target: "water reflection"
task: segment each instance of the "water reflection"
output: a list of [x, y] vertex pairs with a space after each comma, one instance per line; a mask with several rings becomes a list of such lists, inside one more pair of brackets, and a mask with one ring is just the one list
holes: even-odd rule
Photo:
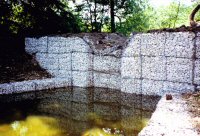
[[155, 109], [156, 104], [160, 98], [153, 96], [144, 96], [140, 95], [123, 93], [117, 90], [113, 90], [101, 88], [64, 88], [66, 89], [46, 90], [47, 91], [31, 92], [22, 94], [8, 95], [0, 96], [0, 136], [68, 136], [108, 136], [124, 136], [122, 135], [131, 136], [135, 136], [146, 124], [152, 113]]
[[62, 135], [62, 131], [60, 131], [60, 130], [57, 123], [56, 119], [50, 117], [36, 116], [30, 116], [25, 119], [27, 120], [21, 121], [15, 121], [9, 124], [5, 124], [0, 126], [0, 136], [57, 136]]

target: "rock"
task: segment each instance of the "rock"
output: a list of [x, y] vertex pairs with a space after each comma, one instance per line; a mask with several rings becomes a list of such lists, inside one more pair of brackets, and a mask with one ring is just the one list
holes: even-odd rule
[[166, 100], [172, 100], [172, 98], [173, 98], [171, 94], [166, 94]]

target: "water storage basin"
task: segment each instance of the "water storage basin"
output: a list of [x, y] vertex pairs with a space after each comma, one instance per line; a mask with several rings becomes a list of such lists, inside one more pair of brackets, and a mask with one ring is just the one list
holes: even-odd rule
[[118, 90], [114, 90], [102, 88], [82, 88], [71, 87], [67, 88], [63, 88], [59, 89], [38, 91], [25, 93], [5, 95], [0, 95], [0, 136], [116, 136], [136, 136], [146, 124], [150, 118], [152, 113], [155, 109], [160, 97], [154, 96], [148, 96], [124, 93]]

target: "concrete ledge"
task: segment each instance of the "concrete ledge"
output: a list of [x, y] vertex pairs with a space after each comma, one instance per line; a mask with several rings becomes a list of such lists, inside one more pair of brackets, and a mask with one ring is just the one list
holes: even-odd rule
[[49, 79], [35, 80], [21, 81], [23, 82], [16, 82], [10, 83], [0, 84], [0, 94], [7, 94], [18, 93], [30, 91], [41, 90], [49, 89], [58, 88], [64, 87], [71, 86], [71, 82], [68, 81], [70, 80], [63, 78], [53, 78]]
[[139, 136], [197, 136], [199, 135], [197, 131], [194, 128], [194, 127], [190, 121], [192, 118], [190, 114], [187, 110], [188, 107], [187, 106], [186, 101], [182, 99], [180, 94], [173, 94], [173, 99], [167, 101], [165, 97], [165, 95], [162, 97], [157, 106], [156, 110], [153, 114], [148, 124], [139, 134]]

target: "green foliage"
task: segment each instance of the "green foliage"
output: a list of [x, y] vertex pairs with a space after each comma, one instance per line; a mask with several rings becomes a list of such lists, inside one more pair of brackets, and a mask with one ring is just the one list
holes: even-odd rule
[[[185, 25], [185, 26], [189, 26], [189, 17], [192, 11], [196, 6], [199, 3], [194, 3], [194, 4], [189, 6], [182, 3], [172, 2], [169, 6], [161, 7], [158, 8], [153, 10], [148, 11], [149, 21], [149, 29], [153, 29], [168, 28], [172, 28], [179, 27]], [[197, 12], [195, 19], [198, 21], [200, 18], [200, 12]]]
[[[127, 16], [125, 16], [124, 21], [120, 22], [122, 23], [117, 23], [117, 31], [124, 34], [128, 35], [129, 34], [133, 31], [135, 32], [139, 32], [143, 31], [144, 32], [148, 30], [154, 29], [171, 28], [179, 27], [183, 25], [188, 26], [189, 24], [189, 16], [191, 12], [196, 5], [198, 3], [194, 3], [194, 5], [190, 6], [184, 5], [183, 3], [179, 2], [173, 2], [170, 4], [171, 5], [154, 8], [149, 5], [147, 1], [145, 2], [144, 0], [143, 4], [140, 4], [140, 9], [136, 7], [132, 6], [134, 8], [135, 8], [132, 13]], [[196, 16], [196, 20], [199, 20], [200, 15], [200, 11]]]
[[14, 0], [6, 1], [8, 0], [4, 0], [0, 3], [1, 9], [0, 7], [1, 18], [0, 23], [1, 21], [1, 26], [8, 26], [8, 28], [12, 33], [16, 33], [22, 35], [28, 35], [33, 34], [37, 35], [40, 34], [45, 34], [71, 32], [79, 32], [78, 24], [76, 21], [76, 17], [70, 12], [69, 11], [67, 5], [63, 4], [61, 1], [57, 0], [25, 0], [27, 1], [21, 0]]
[[[126, 20], [128, 19], [133, 20], [133, 19], [142, 18], [138, 16], [143, 14], [142, 13], [143, 9], [144, 11], [144, 5], [146, 4], [146, 0], [114, 0], [114, 7], [112, 7], [111, 0], [85, 0], [78, 4], [76, 2], [74, 11], [81, 16], [78, 16], [81, 18], [83, 22], [82, 21], [83, 28], [87, 31], [93, 32], [94, 31], [104, 31], [108, 32], [111, 31], [115, 31], [113, 27], [117, 26], [116, 27], [117, 31], [120, 32], [126, 33], [128, 32], [124, 32], [129, 29], [131, 24], [126, 24]], [[127, 26], [126, 30], [122, 30], [124, 26]], [[138, 27], [137, 29], [138, 31], [140, 27]], [[139, 12], [139, 13], [136, 12], [140, 11]], [[138, 22], [137, 19], [136, 22]], [[114, 17], [113, 15], [114, 12]]]
[[[9, 27], [12, 22], [8, 19], [11, 15], [10, 9], [11, 11], [11, 7], [7, 2], [3, 1], [0, 1], [0, 33], [3, 33], [7, 35], [11, 33], [9, 29]], [[8, 23], [5, 23], [6, 22]]]
[[148, 14], [151, 12], [147, 12], [148, 6], [148, 2], [144, 0], [142, 1], [132, 1], [129, 3], [128, 3], [127, 7], [131, 7], [130, 9], [124, 12], [121, 16], [125, 17], [121, 19], [124, 21], [119, 21], [117, 24], [117, 31], [126, 35], [127, 35], [134, 31], [135, 32], [139, 32], [146, 31], [148, 28], [148, 21], [149, 19]]
[[150, 14], [149, 15], [149, 29], [153, 29], [168, 28], [172, 28], [179, 27], [183, 25], [188, 25], [189, 21], [189, 16], [192, 10], [192, 8], [191, 6], [187, 6], [183, 4], [174, 2], [169, 5], [170, 6], [160, 7], [158, 8]]
[[[63, 33], [70, 32], [111, 32], [113, 28], [118, 32], [127, 35], [134, 31], [137, 32], [146, 31], [150, 29], [171, 28], [178, 27], [182, 25], [188, 25], [188, 18], [191, 12], [195, 5], [191, 6], [187, 6], [179, 2], [174, 2], [167, 6], [156, 8], [151, 7], [148, 0], [83, 0], [79, 0], [78, 4], [76, 0], [16, 0], [0, 0], [0, 34], [13, 33], [22, 35], [26, 35], [35, 34], [35, 35], [42, 34]], [[111, 8], [111, 1], [115, 2], [114, 3], [114, 7]], [[200, 13], [196, 14], [196, 19], [198, 20]], [[73, 2], [74, 6], [70, 6], [69, 2]], [[111, 15], [111, 9], [113, 10]]]

